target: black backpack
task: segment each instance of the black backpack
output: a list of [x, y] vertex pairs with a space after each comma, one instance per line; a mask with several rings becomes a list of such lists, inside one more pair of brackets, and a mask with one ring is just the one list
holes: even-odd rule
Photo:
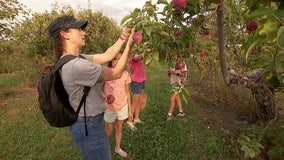
[[56, 127], [66, 127], [71, 125], [76, 122], [77, 118], [82, 105], [84, 102], [84, 112], [85, 110], [85, 106], [86, 98], [91, 87], [84, 87], [84, 93], [79, 105], [77, 111], [75, 112], [71, 105], [70, 106], [68, 95], [63, 85], [62, 80], [60, 76], [59, 71], [64, 64], [73, 59], [77, 57], [73, 55], [66, 55], [58, 60], [55, 66], [46, 67], [40, 80], [38, 84], [38, 98], [39, 106], [45, 118], [51, 126]]

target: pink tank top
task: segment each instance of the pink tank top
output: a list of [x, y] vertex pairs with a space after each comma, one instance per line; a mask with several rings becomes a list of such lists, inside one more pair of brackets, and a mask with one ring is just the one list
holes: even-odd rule
[[142, 82], [146, 80], [146, 69], [143, 59], [141, 60], [136, 61], [132, 59], [132, 56], [129, 61], [129, 65], [131, 74], [131, 80], [134, 82], [138, 82], [138, 83]]

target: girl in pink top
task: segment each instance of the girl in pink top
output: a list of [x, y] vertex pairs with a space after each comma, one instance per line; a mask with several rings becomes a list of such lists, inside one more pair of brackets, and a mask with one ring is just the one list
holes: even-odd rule
[[[120, 79], [113, 80], [104, 82], [103, 91], [104, 97], [105, 95], [106, 105], [106, 110], [104, 115], [105, 125], [105, 129], [108, 137], [111, 136], [113, 128], [113, 124], [115, 123], [116, 127], [115, 140], [116, 138], [115, 152], [119, 154], [119, 155], [123, 157], [127, 157], [128, 155], [125, 151], [121, 149], [122, 129], [123, 123], [126, 118], [133, 120], [132, 119], [131, 105], [129, 83], [130, 85], [131, 79], [129, 73], [126, 71], [124, 71], [123, 74]], [[121, 53], [120, 53], [108, 64], [111, 68], [115, 67], [121, 55]]]
[[140, 110], [145, 108], [147, 99], [147, 95], [146, 97], [144, 90], [145, 91], [146, 71], [146, 69], [143, 58], [143, 55], [138, 53], [134, 53], [130, 58], [129, 60], [129, 64], [131, 75], [131, 84], [130, 84], [132, 95], [132, 104], [133, 110], [132, 108], [132, 113], [134, 116], [134, 120], [128, 119], [127, 123], [131, 129], [136, 128], [134, 125], [136, 123], [144, 123], [144, 122], [140, 120]]
[[146, 69], [143, 58], [142, 54], [135, 54], [131, 56], [129, 62], [130, 69], [131, 73], [131, 80], [134, 82], [138, 82], [138, 83], [142, 82], [146, 80]]

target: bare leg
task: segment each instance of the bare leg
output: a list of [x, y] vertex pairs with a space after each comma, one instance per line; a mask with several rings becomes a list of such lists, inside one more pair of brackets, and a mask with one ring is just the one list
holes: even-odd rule
[[112, 133], [113, 127], [113, 123], [109, 123], [105, 122], [105, 130], [108, 137], [110, 137]]
[[183, 111], [182, 104], [179, 93], [178, 94], [176, 97], [176, 101], [178, 106], [179, 111]]
[[147, 96], [143, 90], [142, 94], [141, 103], [141, 110], [142, 110], [146, 107], [147, 101]]
[[122, 130], [123, 122], [125, 121], [121, 120], [117, 120], [116, 123], [116, 128], [115, 139], [116, 143], [115, 152], [119, 154], [121, 156], [126, 158], [128, 155], [126, 151], [125, 153], [124, 149], [123, 151], [120, 146], [121, 146], [122, 134]]
[[140, 95], [142, 94], [134, 94], [132, 98], [132, 110], [134, 117], [133, 118], [134, 120], [138, 120], [139, 118], [140, 106], [139, 105]]
[[116, 143], [116, 148], [119, 149], [120, 149], [122, 136], [122, 130], [123, 122], [125, 121], [121, 120], [117, 120], [116, 123], [116, 128], [115, 135], [116, 141], [115, 139]]
[[174, 92], [170, 99], [170, 107], [168, 113], [172, 114], [174, 110], [176, 98], [178, 96], [178, 92]]

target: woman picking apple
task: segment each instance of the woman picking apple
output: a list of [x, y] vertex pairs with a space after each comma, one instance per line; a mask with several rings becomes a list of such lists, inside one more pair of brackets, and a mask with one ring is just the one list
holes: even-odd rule
[[[67, 55], [74, 55], [76, 58], [68, 62], [61, 68], [60, 72], [63, 85], [69, 96], [69, 102], [76, 111], [83, 93], [84, 86], [91, 87], [85, 104], [85, 108], [80, 110], [77, 121], [68, 128], [70, 128], [71, 136], [74, 142], [81, 150], [83, 160], [91, 159], [102, 160], [112, 160], [109, 142], [102, 121], [105, 109], [105, 105], [101, 89], [104, 81], [117, 79], [121, 77], [125, 69], [127, 62], [129, 52], [133, 43], [133, 39], [132, 38], [135, 28], [131, 29], [126, 29], [120, 36], [113, 45], [108, 48], [104, 53], [100, 54], [86, 55], [88, 54], [81, 54], [81, 50], [85, 45], [86, 33], [84, 30], [89, 22], [85, 20], [78, 20], [71, 16], [65, 15], [55, 19], [48, 27], [48, 31], [54, 43], [54, 52], [57, 59]], [[114, 68], [111, 68], [101, 65], [112, 60], [120, 51], [125, 42], [127, 42], [122, 55]]]

